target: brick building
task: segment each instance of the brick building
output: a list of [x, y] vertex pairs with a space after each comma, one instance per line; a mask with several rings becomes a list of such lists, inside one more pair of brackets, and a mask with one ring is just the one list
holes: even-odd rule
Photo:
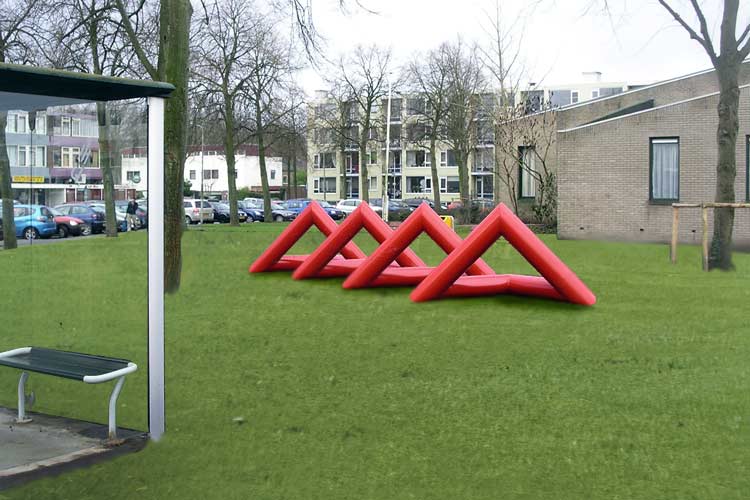
[[[558, 236], [565, 238], [666, 242], [671, 237], [672, 202], [697, 203], [714, 200], [717, 156], [716, 133], [717, 127], [718, 83], [714, 70], [689, 75], [583, 103], [561, 107], [545, 112], [555, 117], [547, 120], [549, 126], [554, 126], [549, 147], [547, 166], [556, 172], [558, 199]], [[739, 116], [740, 126], [737, 143], [736, 200], [748, 201], [748, 169], [750, 142], [750, 61], [742, 66], [739, 80], [741, 88]], [[701, 233], [700, 210], [681, 211], [680, 238], [681, 242], [699, 242]], [[735, 244], [750, 245], [750, 210], [737, 210], [735, 222]], [[519, 212], [528, 217], [528, 209], [534, 201], [534, 189], [523, 188], [523, 179], [533, 182], [519, 166], [518, 184]], [[517, 149], [519, 165], [523, 162], [525, 148], [534, 147], [520, 142], [505, 150]], [[504, 188], [499, 194], [500, 201], [511, 202], [509, 190]], [[538, 120], [541, 113], [519, 119]]]

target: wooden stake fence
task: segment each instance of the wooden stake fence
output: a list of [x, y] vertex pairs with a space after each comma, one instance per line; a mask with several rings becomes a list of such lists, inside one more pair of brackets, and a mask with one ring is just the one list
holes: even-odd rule
[[708, 208], [750, 208], [750, 203], [726, 203], [708, 202], [699, 204], [681, 203], [676, 203], [672, 204], [673, 212], [672, 235], [670, 249], [670, 259], [673, 264], [677, 261], [678, 228], [679, 226], [679, 208], [700, 208], [702, 213], [702, 267], [704, 271], [708, 271], [708, 258], [709, 254], [708, 231]]

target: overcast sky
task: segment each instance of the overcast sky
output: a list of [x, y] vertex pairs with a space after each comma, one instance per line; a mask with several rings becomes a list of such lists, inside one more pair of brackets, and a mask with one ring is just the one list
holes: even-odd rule
[[[528, 80], [550, 84], [582, 82], [581, 73], [585, 71], [602, 71], [602, 81], [623, 81], [629, 83], [648, 83], [710, 68], [711, 64], [705, 51], [678, 26], [656, 0], [609, 0], [616, 10], [609, 17], [596, 8], [587, 10], [586, 6], [601, 4], [603, 0], [541, 0], [532, 12], [528, 8], [529, 0], [501, 0], [501, 6], [509, 23], [513, 19], [526, 19], [523, 34], [522, 53], [527, 67]], [[458, 35], [468, 40], [487, 41], [487, 36], [481, 26], [487, 26], [487, 12], [494, 12], [495, 0], [362, 0], [363, 4], [378, 13], [372, 14], [353, 7], [348, 14], [340, 12], [336, 0], [314, 0], [314, 18], [319, 30], [327, 39], [325, 54], [332, 59], [358, 45], [375, 43], [391, 47], [397, 61], [407, 60], [415, 54], [429, 50], [443, 41], [455, 40]], [[713, 32], [718, 33], [721, 1], [717, 0], [704, 0]], [[321, 77], [312, 69], [304, 72], [303, 84], [307, 93], [324, 88]], [[687, 0], [671, 0], [687, 18], [691, 12]], [[750, 2], [742, 2], [740, 19], [747, 23]]]

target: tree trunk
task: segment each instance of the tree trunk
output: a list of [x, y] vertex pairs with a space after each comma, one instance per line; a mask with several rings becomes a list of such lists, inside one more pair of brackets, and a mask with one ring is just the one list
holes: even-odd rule
[[270, 192], [268, 179], [268, 175], [266, 169], [266, 160], [265, 153], [264, 132], [262, 118], [262, 114], [260, 106], [260, 96], [256, 96], [255, 103], [255, 122], [257, 133], [259, 156], [259, 164], [264, 202], [264, 218], [265, 222], [272, 222], [273, 218], [270, 196]]
[[2, 198], [2, 209], [3, 233], [3, 241], [4, 249], [8, 250], [17, 248], [16, 231], [14, 219], [12, 184], [12, 179], [6, 143], [6, 137], [5, 133], [7, 122], [7, 112], [1, 110], [0, 115], [0, 198]]
[[181, 273], [181, 239], [183, 231], [184, 210], [183, 205], [183, 175], [187, 136], [188, 112], [187, 99], [189, 56], [189, 34], [192, 9], [189, 0], [162, 0], [160, 12], [160, 31], [159, 74], [176, 87], [170, 99], [165, 99], [165, 121], [164, 125], [165, 149], [165, 292], [173, 293], [179, 290]]
[[[719, 122], [717, 132], [718, 157], [715, 202], [735, 202], [736, 154], [736, 143], [739, 126], [738, 117], [739, 99], [740, 93], [738, 84], [739, 62], [722, 59], [716, 70], [720, 85], [720, 93], [718, 109]], [[732, 236], [734, 217], [734, 208], [715, 208], [714, 213], [714, 229], [709, 258], [709, 269], [732, 270], [734, 267], [731, 254]]]
[[110, 144], [110, 128], [107, 119], [107, 111], [105, 102], [97, 102], [98, 135], [100, 167], [102, 171], [106, 222], [106, 233], [107, 237], [117, 237], [118, 233], [118, 225], [115, 208], [114, 199], [114, 184], [112, 170], [112, 156]]
[[293, 187], [292, 193], [293, 198], [298, 198], [297, 191], [297, 160], [296, 143], [295, 139], [294, 149], [293, 149], [291, 166], [292, 170], [292, 175], [291, 180]]
[[225, 154], [227, 169], [228, 190], [230, 217], [230, 226], [239, 226], [236, 181], [236, 174], [235, 176], [236, 167], [234, 125], [234, 107], [230, 95], [224, 94], [225, 110]]
[[[438, 172], [438, 167], [439, 159], [437, 155], [436, 139], [433, 135], [430, 139], [430, 162], [432, 182], [433, 197], [436, 211], [439, 211], [441, 206], [440, 197], [440, 186]], [[437, 126], [432, 128], [436, 130]]]
[[456, 162], [458, 166], [460, 198], [462, 206], [459, 212], [462, 214], [461, 219], [461, 223], [470, 223], [470, 213], [471, 211], [469, 193], [468, 164], [468, 154], [464, 151], [457, 149], [455, 150]]

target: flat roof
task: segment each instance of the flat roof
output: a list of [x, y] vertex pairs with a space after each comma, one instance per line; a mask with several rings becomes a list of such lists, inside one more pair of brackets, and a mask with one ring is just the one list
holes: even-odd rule
[[4, 63], [0, 63], [0, 92], [28, 94], [86, 101], [108, 101], [130, 99], [146, 97], [168, 97], [175, 89], [173, 85], [163, 82], [148, 81], [97, 75]]

